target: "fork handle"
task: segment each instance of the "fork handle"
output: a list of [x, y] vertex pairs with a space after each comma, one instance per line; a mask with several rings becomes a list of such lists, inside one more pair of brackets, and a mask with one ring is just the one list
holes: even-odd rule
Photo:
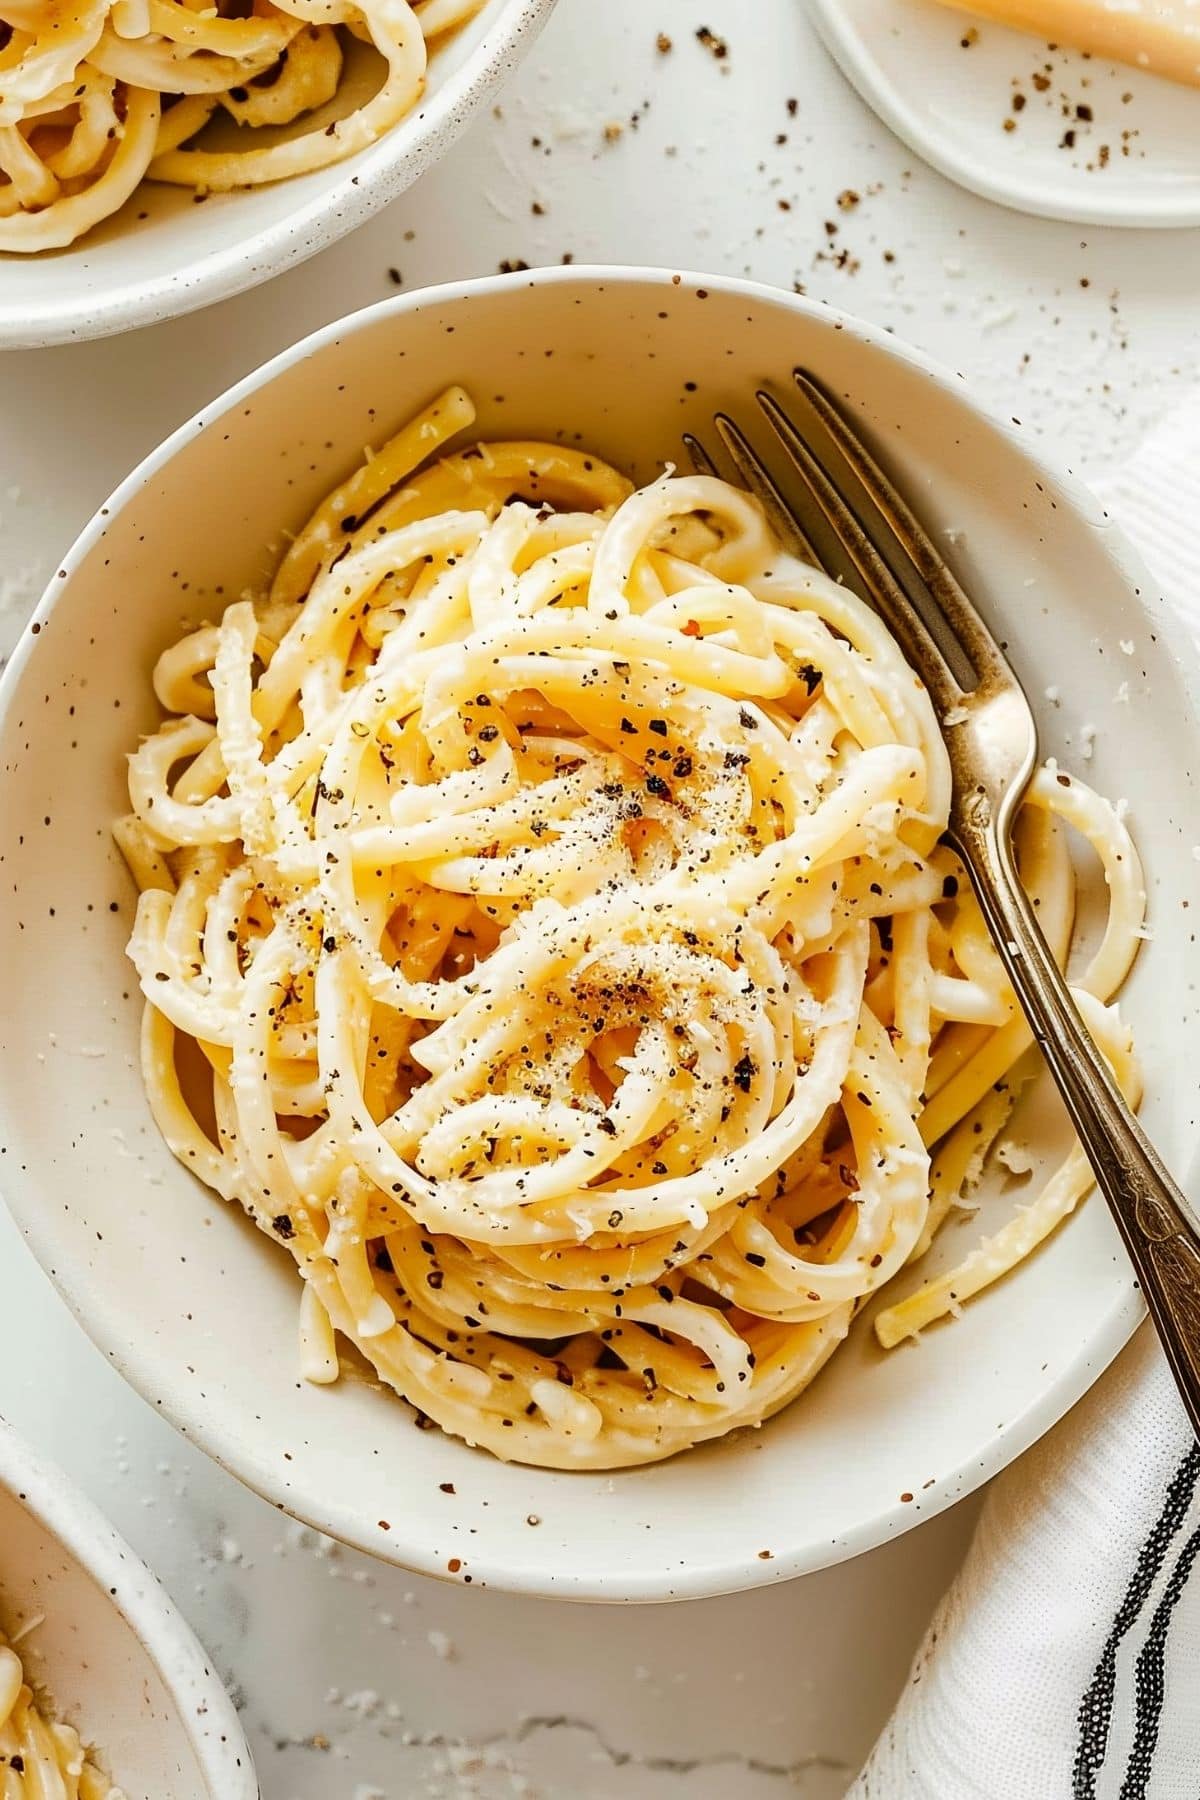
[[995, 810], [986, 795], [976, 791], [953, 809], [949, 834], [970, 872], [980, 906], [1010, 979], [1127, 1247], [1193, 1429], [1200, 1438], [1200, 1237], [1191, 1219], [1187, 1202], [1123, 1098], [1105, 1058], [1088, 1031], [1048, 945], [1018, 875], [1009, 829], [1021, 796], [1015, 791]]

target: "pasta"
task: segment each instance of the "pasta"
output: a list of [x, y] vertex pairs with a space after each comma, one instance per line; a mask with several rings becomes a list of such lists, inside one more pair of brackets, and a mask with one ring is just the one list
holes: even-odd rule
[[4, 1800], [125, 1800], [122, 1794], [97, 1767], [74, 1728], [56, 1720], [36, 1699], [27, 1681], [20, 1657], [10, 1640], [0, 1631], [0, 1793]]
[[[339, 1335], [424, 1418], [502, 1457], [573, 1469], [645, 1463], [766, 1418], [803, 1389], [844, 1337], [855, 1311], [919, 1253], [970, 1186], [1030, 1070], [1030, 1039], [959, 863], [941, 842], [951, 788], [946, 755], [927, 695], [879, 619], [851, 593], [780, 551], [755, 500], [715, 478], [666, 475], [639, 491], [594, 455], [535, 441], [444, 448], [475, 416], [467, 394], [452, 388], [361, 465], [292, 541], [266, 594], [237, 601], [163, 654], [153, 680], [167, 719], [130, 757], [131, 812], [116, 834], [142, 891], [130, 948], [146, 1000], [142, 1066], [155, 1119], [175, 1156], [291, 1252], [303, 1278], [300, 1357], [309, 1380], [337, 1378]], [[1111, 899], [1106, 932], [1075, 985], [1088, 1020], [1131, 1098], [1139, 1081], [1128, 1034], [1111, 1002], [1136, 953], [1145, 899], [1137, 852], [1116, 809], [1052, 765], [1037, 772], [1018, 826], [1021, 869], [1057, 956], [1067, 958], [1076, 888], [1064, 827], [1081, 832], [1101, 856]], [[1042, 1194], [963, 1264], [878, 1316], [884, 1343], [909, 1335], [1011, 1269], [1076, 1205], [1090, 1178], [1077, 1149]]]
[[[203, 194], [257, 185], [327, 167], [375, 142], [411, 111], [423, 91], [428, 43], [478, 13], [482, 0], [255, 0], [249, 8], [233, 0], [0, 0], [0, 251], [27, 253], [64, 248], [120, 209], [144, 178], [190, 187]], [[375, 92], [362, 101], [344, 54], [356, 38], [373, 47], [384, 67]], [[229, 147], [228, 122], [252, 128], [250, 147]], [[228, 127], [217, 140], [196, 137], [222, 114]], [[282, 132], [310, 115], [306, 127]]]

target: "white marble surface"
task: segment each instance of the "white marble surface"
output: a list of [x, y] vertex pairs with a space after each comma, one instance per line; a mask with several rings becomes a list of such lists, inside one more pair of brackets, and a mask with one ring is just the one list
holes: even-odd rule
[[[1119, 234], [1022, 219], [965, 196], [923, 169], [870, 118], [816, 48], [800, 0], [567, 0], [503, 102], [421, 186], [349, 241], [259, 292], [132, 338], [0, 359], [0, 649], [7, 650], [63, 546], [134, 460], [199, 404], [285, 343], [342, 312], [407, 286], [494, 270], [502, 261], [613, 260], [727, 269], [786, 284], [884, 323], [964, 369], [985, 401], [1030, 423], [1068, 463], [1098, 474], [1130, 449], [1195, 365], [1199, 338], [1194, 292], [1200, 234]], [[841, 1794], [883, 1719], [926, 1618], [970, 1536], [973, 1502], [856, 1562], [774, 1591], [671, 1608], [624, 1610], [575, 1607], [448, 1587], [389, 1571], [304, 1533], [208, 1464], [121, 1384], [71, 1322], [4, 1217], [0, 1221], [0, 1411], [69, 1468], [159, 1572], [216, 1657], [242, 1705], [267, 1800], [490, 1800], [519, 1795], [546, 1800], [775, 1800], [786, 1793], [827, 1800]], [[729, 42], [724, 60], [695, 41], [705, 24]]]

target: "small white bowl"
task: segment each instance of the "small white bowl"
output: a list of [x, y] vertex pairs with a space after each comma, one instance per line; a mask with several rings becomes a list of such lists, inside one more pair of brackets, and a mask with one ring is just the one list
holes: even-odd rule
[[1149, 228], [1195, 228], [1200, 222], [1200, 98], [1194, 90], [1128, 65], [1117, 64], [984, 20], [971, 17], [925, 0], [808, 0], [817, 29], [846, 76], [889, 128], [941, 173], [981, 196], [1033, 215], [1088, 224]]
[[[1186, 899], [1196, 893], [1198, 695], [1170, 618], [1093, 496], [1040, 463], [1016, 427], [984, 416], [962, 382], [877, 330], [792, 296], [735, 280], [647, 271], [563, 269], [413, 293], [343, 320], [285, 353], [184, 426], [128, 479], [71, 550], [7, 674], [0, 704], [0, 773], [7, 797], [0, 832], [0, 941], [11, 948], [0, 1042], [0, 1140], [8, 1140], [7, 1198], [35, 1253], [95, 1340], [146, 1397], [253, 1488], [321, 1529], [402, 1565], [479, 1584], [588, 1598], [656, 1600], [737, 1589], [815, 1569], [895, 1535], [972, 1489], [1026, 1447], [1080, 1396], [1128, 1336], [1142, 1308], [1105, 1206], [1095, 1198], [1028, 1264], [914, 1346], [882, 1354], [862, 1320], [808, 1393], [764, 1428], [650, 1468], [613, 1475], [561, 1474], [500, 1463], [433, 1430], [419, 1431], [400, 1400], [356, 1378], [318, 1389], [297, 1380], [297, 1278], [291, 1260], [175, 1164], [151, 1120], [137, 1067], [139, 995], [124, 953], [135, 897], [108, 831], [124, 804], [124, 753], [157, 718], [148, 675], [159, 650], [269, 570], [282, 538], [360, 457], [444, 384], [461, 380], [477, 397], [481, 435], [562, 435], [649, 477], [721, 406], [744, 414], [754, 385], [804, 364], [852, 404], [1007, 641], [1040, 716], [1044, 752], [1077, 762], [1095, 727], [1089, 779], [1128, 802], [1150, 874], [1152, 930], [1125, 997], [1147, 1066], [1146, 1125], [1182, 1175], [1198, 1139], [1190, 1086], [1177, 1078], [1196, 1042], [1200, 960]], [[1027, 1195], [985, 1189], [983, 1216], [943, 1232], [933, 1256], [944, 1267]], [[1023, 1122], [1039, 1160], [1064, 1149], [1062, 1114], [1048, 1103]]]
[[333, 243], [398, 196], [438, 159], [521, 59], [549, 17], [557, 0], [489, 0], [478, 16], [431, 50], [426, 92], [417, 108], [385, 136], [357, 156], [301, 177], [196, 201], [190, 190], [144, 181], [120, 212], [67, 250], [34, 256], [0, 255], [0, 348], [35, 347], [106, 336], [184, 314], [252, 287]]
[[28, 1678], [53, 1701], [55, 1716], [75, 1726], [130, 1800], [253, 1800], [260, 1792], [242, 1729], [231, 1701], [197, 1641], [152, 1574], [89, 1501], [54, 1466], [43, 1461], [10, 1427], [0, 1421], [0, 1617], [11, 1632], [32, 1621], [42, 1619], [17, 1645]]

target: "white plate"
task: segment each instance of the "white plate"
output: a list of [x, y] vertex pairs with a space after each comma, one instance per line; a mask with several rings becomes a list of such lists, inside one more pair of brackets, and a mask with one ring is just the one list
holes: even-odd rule
[[433, 47], [425, 94], [417, 108], [369, 148], [344, 161], [290, 180], [209, 197], [199, 206], [190, 190], [144, 181], [121, 211], [67, 250], [40, 255], [0, 254], [0, 348], [42, 346], [105, 336], [186, 313], [252, 287], [331, 244], [393, 200], [450, 147], [469, 120], [516, 65], [550, 15], [557, 0], [489, 0], [474, 20]]
[[[925, 0], [809, 0], [818, 29], [848, 78], [890, 128], [939, 171], [985, 197], [1034, 214], [1084, 223], [1151, 227], [1200, 225], [1200, 91], [1066, 49], [1049, 50], [1040, 40]], [[973, 24], [978, 37], [967, 49], [962, 45]]]
[[42, 1460], [0, 1420], [0, 1617], [10, 1632], [42, 1619], [17, 1645], [29, 1680], [49, 1693], [57, 1716], [76, 1726], [130, 1800], [254, 1800], [260, 1791], [235, 1708], [196, 1640], [150, 1571], [58, 1469]]
[[[0, 1032], [0, 1141], [7, 1140], [7, 1198], [34, 1251], [100, 1347], [150, 1401], [252, 1487], [320, 1528], [392, 1561], [463, 1581], [579, 1597], [653, 1600], [749, 1587], [829, 1564], [907, 1529], [990, 1476], [1063, 1414], [1123, 1343], [1141, 1313], [1130, 1272], [1102, 1203], [1090, 1202], [1028, 1265], [915, 1346], [884, 1356], [861, 1323], [808, 1393], [765, 1428], [651, 1468], [609, 1475], [551, 1473], [501, 1463], [414, 1423], [401, 1401], [356, 1379], [317, 1389], [296, 1379], [297, 1280], [291, 1259], [178, 1167], [153, 1127], [137, 1070], [138, 990], [123, 955], [135, 898], [107, 828], [124, 806], [124, 753], [156, 717], [148, 677], [156, 653], [193, 620], [262, 577], [281, 538], [362, 454], [445, 383], [461, 379], [477, 396], [483, 434], [562, 434], [649, 476], [718, 405], [741, 410], [753, 385], [805, 363], [857, 408], [934, 529], [956, 531], [958, 567], [1010, 641], [1041, 714], [1045, 749], [1066, 758], [1084, 721], [1099, 728], [1090, 775], [1106, 792], [1127, 797], [1150, 870], [1153, 931], [1127, 993], [1149, 1071], [1145, 1120], [1174, 1167], [1185, 1173], [1198, 1139], [1191, 1090], [1177, 1075], [1194, 1049], [1200, 953], [1180, 897], [1195, 896], [1197, 702], [1165, 612], [1091, 495], [1043, 466], [1017, 429], [983, 416], [962, 384], [881, 332], [789, 295], [731, 280], [639, 271], [558, 269], [415, 293], [361, 313], [308, 339], [206, 409], [136, 470], [72, 549], [4, 678], [0, 711], [0, 939], [13, 953]], [[1025, 1196], [988, 1190], [983, 1217], [944, 1232], [934, 1254], [946, 1263]], [[1047, 1105], [1027, 1125], [1039, 1156], [1062, 1152], [1062, 1119]], [[1049, 683], [1063, 689], [1058, 709], [1040, 699]]]

